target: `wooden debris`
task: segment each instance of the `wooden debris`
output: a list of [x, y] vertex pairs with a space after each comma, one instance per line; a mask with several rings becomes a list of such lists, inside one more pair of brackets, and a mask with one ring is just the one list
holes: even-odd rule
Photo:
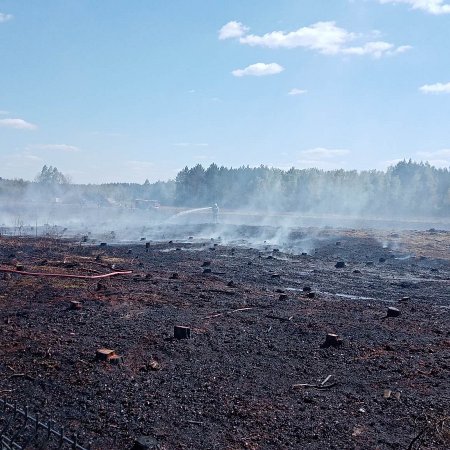
[[312, 388], [320, 390], [324, 390], [329, 389], [336, 386], [339, 383], [335, 382], [328, 385], [322, 384], [317, 384], [301, 383], [292, 385], [292, 388], [296, 389], [301, 388]]
[[207, 316], [203, 319], [209, 319], [223, 316], [229, 314], [237, 312], [246, 311], [254, 309], [255, 308], [250, 307], [246, 307], [244, 308], [240, 308], [233, 310], [228, 311], [221, 313], [216, 314], [208, 316]]
[[283, 317], [270, 314], [267, 314], [266, 317], [272, 319], [281, 320], [279, 321], [285, 322], [292, 321], [292, 320], [294, 316], [287, 317]]
[[161, 368], [161, 366], [159, 362], [153, 359], [153, 361], [152, 359], [148, 365], [149, 369], [153, 371], [159, 371]]

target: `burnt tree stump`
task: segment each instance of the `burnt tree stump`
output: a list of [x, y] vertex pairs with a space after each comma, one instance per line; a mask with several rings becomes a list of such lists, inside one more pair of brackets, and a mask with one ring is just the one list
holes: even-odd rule
[[109, 361], [114, 355], [115, 357], [115, 351], [110, 349], [103, 348], [96, 350], [96, 360], [101, 361]]
[[389, 307], [387, 311], [387, 316], [385, 317], [399, 317], [401, 314], [399, 309], [394, 307]]
[[323, 348], [334, 347], [338, 347], [342, 345], [343, 341], [337, 334], [332, 334], [330, 333], [326, 335], [326, 337], [325, 342], [320, 346]]
[[78, 301], [71, 301], [70, 304], [70, 310], [78, 310], [82, 309], [82, 303]]
[[191, 330], [189, 327], [183, 326], [174, 326], [174, 338], [179, 339], [190, 339], [191, 337]]

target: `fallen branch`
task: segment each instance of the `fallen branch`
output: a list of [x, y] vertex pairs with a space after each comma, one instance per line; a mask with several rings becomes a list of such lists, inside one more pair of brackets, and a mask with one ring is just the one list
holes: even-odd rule
[[331, 388], [337, 385], [339, 383], [335, 382], [328, 385], [319, 385], [303, 383], [301, 384], [295, 384], [292, 386], [294, 389], [303, 387], [304, 388], [312, 388], [320, 390], [326, 390]]
[[241, 308], [216, 314], [214, 315], [204, 317], [204, 319], [209, 319], [219, 317], [237, 312], [245, 311], [255, 309], [251, 307], [246, 307], [248, 308]]
[[292, 320], [294, 316], [287, 317], [282, 317], [269, 314], [265, 316], [268, 318], [279, 320], [285, 322], [292, 321]]

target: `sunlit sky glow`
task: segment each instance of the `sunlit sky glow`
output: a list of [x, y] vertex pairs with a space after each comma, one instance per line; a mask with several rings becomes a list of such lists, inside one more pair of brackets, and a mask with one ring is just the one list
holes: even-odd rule
[[236, 167], [240, 165], [332, 169], [383, 169], [401, 159], [426, 160], [439, 167], [450, 167], [450, 1], [430, 0], [230, 0], [219, 2], [208, 0], [138, 0], [105, 2], [58, 0], [0, 0], [0, 177], [33, 179], [44, 164], [56, 166], [76, 182], [142, 181], [173, 178], [184, 166], [217, 164]]

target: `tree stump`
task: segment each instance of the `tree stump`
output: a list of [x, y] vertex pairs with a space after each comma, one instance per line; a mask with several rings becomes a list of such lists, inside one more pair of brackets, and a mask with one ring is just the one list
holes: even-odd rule
[[330, 333], [326, 335], [326, 337], [325, 341], [321, 346], [322, 348], [335, 347], [339, 347], [343, 342], [341, 338], [339, 338], [339, 336], [335, 334], [330, 334]]
[[400, 310], [397, 308], [393, 307], [389, 307], [387, 311], [387, 317], [397, 317], [401, 315]]
[[82, 303], [78, 301], [71, 301], [70, 304], [70, 309], [73, 310], [78, 310], [82, 309]]
[[101, 361], [107, 361], [114, 356], [115, 356], [115, 351], [110, 349], [103, 348], [96, 350], [96, 360]]
[[174, 326], [174, 337], [177, 339], [190, 339], [191, 337], [191, 330], [189, 327], [183, 326]]

